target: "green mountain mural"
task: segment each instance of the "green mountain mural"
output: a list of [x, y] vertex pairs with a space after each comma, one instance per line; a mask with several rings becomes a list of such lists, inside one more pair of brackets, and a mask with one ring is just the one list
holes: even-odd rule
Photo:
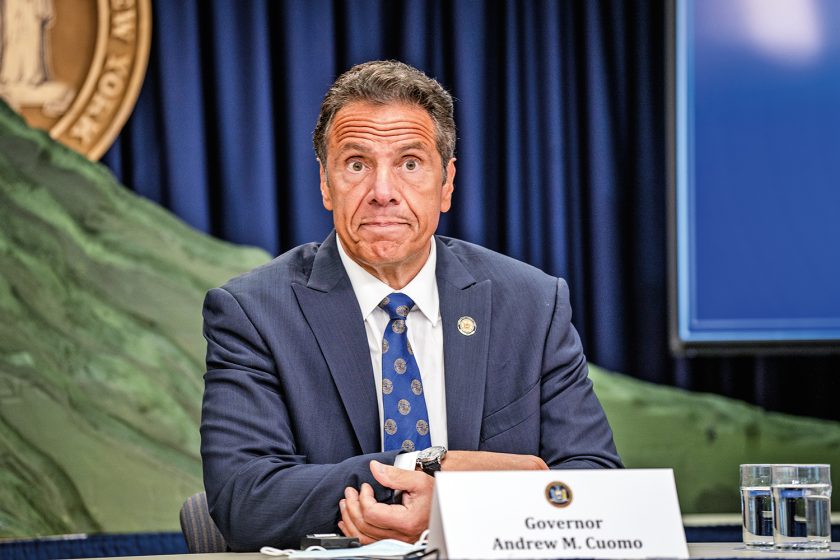
[[120, 186], [104, 166], [95, 164], [52, 141], [45, 133], [31, 129], [4, 104], [0, 109], [0, 536], [25, 536], [76, 532], [178, 530], [178, 510], [185, 497], [202, 489], [198, 433], [205, 345], [201, 332], [201, 306], [206, 290], [269, 259], [263, 251], [229, 245], [193, 230], [165, 210]]
[[[178, 531], [178, 510], [186, 497], [202, 489], [198, 429], [205, 344], [201, 335], [201, 304], [206, 290], [269, 259], [261, 250], [227, 244], [191, 229], [165, 210], [120, 186], [105, 167], [90, 162], [29, 127], [0, 101], [0, 538], [97, 532]], [[674, 467], [683, 513], [738, 511], [737, 466], [740, 462], [833, 461], [840, 458], [840, 424], [773, 414], [737, 401], [649, 384], [592, 366], [591, 375], [614, 430], [619, 451], [628, 467]]]

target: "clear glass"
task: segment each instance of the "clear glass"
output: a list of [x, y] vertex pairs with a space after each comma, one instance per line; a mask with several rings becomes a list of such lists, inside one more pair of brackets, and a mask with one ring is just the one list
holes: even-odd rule
[[774, 513], [774, 546], [780, 549], [826, 549], [830, 547], [831, 533], [830, 515], [831, 507], [831, 493], [830, 466], [826, 464], [814, 465], [773, 465], [771, 469], [771, 489]]
[[741, 464], [740, 469], [740, 485], [743, 541], [746, 546], [752, 548], [767, 548], [774, 546], [773, 521], [773, 511], [770, 486], [771, 482], [771, 464]]

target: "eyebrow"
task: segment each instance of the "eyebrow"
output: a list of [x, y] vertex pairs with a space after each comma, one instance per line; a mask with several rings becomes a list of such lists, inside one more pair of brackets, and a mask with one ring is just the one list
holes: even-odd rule
[[349, 143], [342, 145], [338, 151], [339, 154], [349, 151], [356, 151], [364, 153], [369, 153], [370, 151], [365, 145], [355, 142], [349, 142]]
[[404, 146], [400, 147], [399, 151], [404, 152], [412, 150], [419, 150], [424, 151], [428, 149], [428, 146], [421, 142], [417, 141], [416, 142], [412, 142]]

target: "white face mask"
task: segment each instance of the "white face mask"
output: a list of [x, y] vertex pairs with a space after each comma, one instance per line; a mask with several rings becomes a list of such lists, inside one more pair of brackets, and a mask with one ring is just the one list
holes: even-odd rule
[[384, 539], [371, 544], [355, 548], [348, 548], [324, 550], [293, 550], [281, 551], [267, 547], [261, 548], [262, 553], [271, 556], [285, 556], [291, 559], [316, 559], [339, 558], [357, 558], [374, 557], [378, 558], [391, 557], [400, 558], [404, 556], [424, 549], [424, 545], [411, 544], [392, 539]]

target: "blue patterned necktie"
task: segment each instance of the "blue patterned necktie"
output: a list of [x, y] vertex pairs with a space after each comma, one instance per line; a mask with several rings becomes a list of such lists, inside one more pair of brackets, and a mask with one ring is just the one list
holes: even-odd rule
[[390, 318], [385, 330], [382, 343], [382, 382], [384, 426], [384, 451], [397, 450], [412, 451], [424, 449], [431, 446], [428, 417], [420, 372], [407, 337], [406, 319], [415, 302], [403, 293], [393, 293], [380, 302], [379, 307], [387, 312]]

